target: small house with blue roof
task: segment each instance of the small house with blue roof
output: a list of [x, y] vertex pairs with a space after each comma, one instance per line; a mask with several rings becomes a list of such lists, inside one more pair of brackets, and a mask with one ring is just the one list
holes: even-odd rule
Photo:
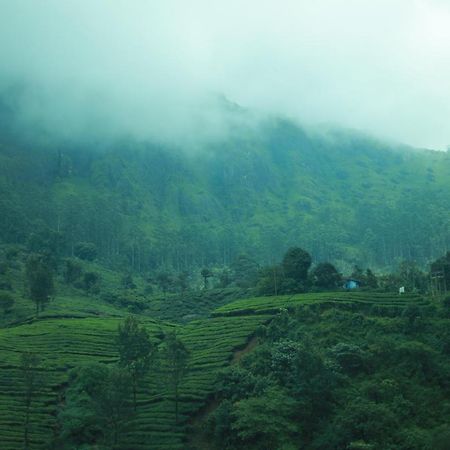
[[360, 287], [361, 282], [358, 280], [351, 278], [347, 279], [346, 279], [343, 287], [348, 290], [356, 289]]

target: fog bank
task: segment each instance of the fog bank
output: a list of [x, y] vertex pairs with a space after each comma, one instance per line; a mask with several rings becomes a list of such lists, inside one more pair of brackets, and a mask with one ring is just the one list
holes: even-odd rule
[[0, 0], [0, 85], [2, 89], [16, 85], [27, 86], [13, 105], [26, 123], [37, 123], [65, 136], [94, 133], [179, 140], [216, 137], [228, 132], [245, 116], [233, 103], [258, 113], [283, 114], [306, 123], [331, 123], [359, 129], [415, 146], [444, 149], [450, 142], [450, 3], [444, 0], [382, 0], [372, 1], [342, 0], [294, 1], [183, 1], [97, 0]]

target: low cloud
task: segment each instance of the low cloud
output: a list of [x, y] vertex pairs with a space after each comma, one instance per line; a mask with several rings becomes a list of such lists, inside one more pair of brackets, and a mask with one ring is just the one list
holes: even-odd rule
[[249, 1], [213, 2], [209, 1], [67, 0], [0, 0], [2, 12], [0, 19], [0, 82], [3, 89], [12, 85], [26, 86], [15, 106], [26, 123], [39, 124], [64, 136], [98, 133], [113, 136], [131, 134], [139, 138], [171, 139], [183, 142], [190, 139], [215, 137], [235, 126], [233, 102], [256, 112], [287, 115], [306, 123], [332, 123], [359, 129], [416, 146], [443, 149], [450, 143], [450, 26], [450, 5], [445, 0], [383, 0]]

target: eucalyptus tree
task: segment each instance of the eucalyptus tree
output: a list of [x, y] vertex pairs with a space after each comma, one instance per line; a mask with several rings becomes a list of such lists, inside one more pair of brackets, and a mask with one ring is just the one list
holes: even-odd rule
[[44, 309], [54, 291], [53, 275], [51, 270], [49, 267], [40, 255], [31, 255], [26, 264], [26, 270], [25, 270], [29, 293], [31, 300], [36, 304], [36, 315]]

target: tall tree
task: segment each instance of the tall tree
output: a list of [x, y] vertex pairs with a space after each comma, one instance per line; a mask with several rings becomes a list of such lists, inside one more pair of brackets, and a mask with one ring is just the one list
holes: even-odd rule
[[431, 267], [431, 275], [434, 276], [438, 275], [440, 277], [436, 281], [440, 282], [444, 286], [441, 286], [441, 290], [446, 291], [450, 290], [450, 250], [445, 255], [432, 262]]
[[208, 278], [210, 278], [214, 275], [213, 274], [211, 270], [207, 268], [203, 268], [201, 271], [201, 275], [204, 281], [204, 289], [207, 289], [208, 285]]
[[234, 276], [236, 284], [240, 287], [246, 288], [253, 287], [257, 283], [259, 271], [260, 267], [256, 261], [250, 257], [244, 254], [240, 254], [232, 263], [232, 268], [234, 272]]
[[188, 272], [184, 271], [181, 271], [177, 276], [175, 280], [175, 283], [178, 288], [181, 295], [183, 295], [189, 287], [189, 276]]
[[36, 314], [43, 310], [46, 304], [50, 300], [50, 296], [54, 293], [53, 274], [49, 267], [39, 255], [33, 255], [28, 260], [26, 264], [26, 277], [28, 284], [29, 294], [31, 299], [36, 305]]
[[156, 281], [160, 290], [164, 293], [164, 297], [166, 297], [167, 292], [171, 287], [173, 284], [173, 279], [171, 275], [167, 272], [159, 272], [156, 277]]
[[285, 254], [282, 262], [282, 266], [286, 277], [294, 280], [301, 283], [306, 281], [308, 275], [308, 271], [312, 263], [312, 259], [309, 253], [302, 249], [298, 247], [293, 247], [288, 250]]
[[94, 397], [99, 405], [104, 415], [107, 419], [107, 425], [111, 427], [113, 431], [113, 448], [118, 445], [120, 434], [127, 419], [131, 416], [132, 412], [129, 404], [130, 384], [130, 374], [125, 370], [117, 367], [113, 367], [109, 369], [107, 378], [103, 389], [99, 390], [96, 398]]
[[173, 393], [175, 405], [175, 423], [178, 423], [179, 390], [180, 384], [188, 369], [190, 353], [182, 341], [177, 336], [174, 331], [166, 334], [164, 342], [163, 351], [164, 370], [169, 386]]
[[376, 276], [370, 268], [368, 268], [366, 269], [365, 278], [365, 282], [367, 287], [372, 289], [376, 289], [378, 286], [378, 281]]
[[135, 317], [129, 315], [122, 324], [119, 324], [118, 331], [117, 342], [119, 353], [119, 366], [125, 368], [129, 373], [132, 379], [133, 397], [133, 402], [134, 408], [136, 411], [137, 403], [136, 398], [138, 383], [149, 371], [152, 363], [156, 354], [156, 348], [150, 340], [149, 336], [146, 330]]
[[314, 286], [320, 289], [333, 289], [338, 288], [341, 283], [341, 276], [335, 267], [331, 263], [326, 262], [318, 264], [313, 270], [311, 274], [312, 282]]

